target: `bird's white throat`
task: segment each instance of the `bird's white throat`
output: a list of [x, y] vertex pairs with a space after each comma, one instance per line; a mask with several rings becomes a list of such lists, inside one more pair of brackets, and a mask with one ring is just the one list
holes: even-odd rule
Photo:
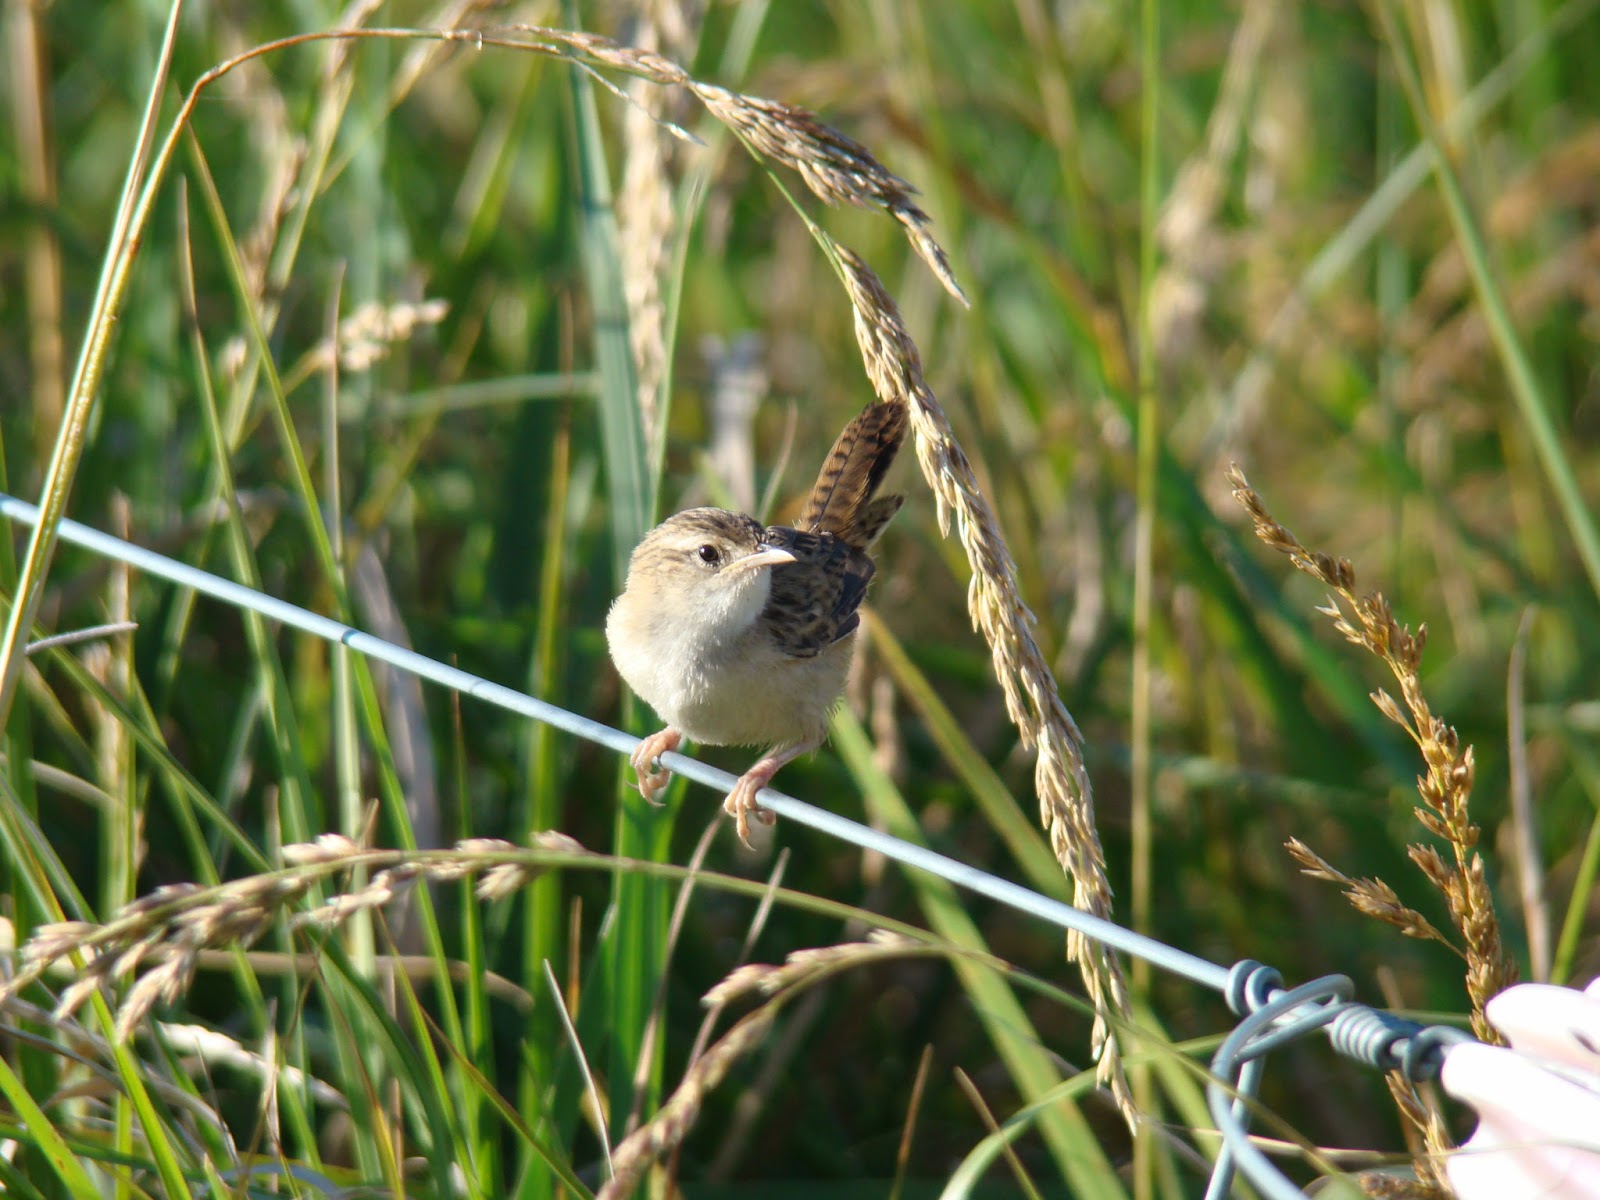
[[686, 599], [688, 610], [683, 615], [682, 631], [701, 644], [701, 652], [713, 657], [753, 626], [766, 606], [771, 590], [771, 567], [763, 566], [754, 569], [710, 579]]
[[[693, 579], [670, 578], [652, 587], [649, 580], [632, 580], [614, 605], [608, 619], [608, 637], [620, 670], [635, 690], [649, 699], [653, 687], [643, 682], [642, 676], [663, 676], [676, 669], [698, 674], [740, 653], [768, 601], [771, 590], [771, 567], [764, 566], [741, 572]], [[667, 686], [666, 678], [660, 678], [657, 688]]]

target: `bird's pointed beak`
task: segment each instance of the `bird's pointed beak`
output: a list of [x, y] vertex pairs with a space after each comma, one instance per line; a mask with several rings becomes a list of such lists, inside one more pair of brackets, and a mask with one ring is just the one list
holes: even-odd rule
[[757, 552], [740, 559], [729, 565], [727, 572], [741, 573], [765, 567], [769, 567], [795, 562], [796, 558], [793, 553], [780, 547], [762, 544]]

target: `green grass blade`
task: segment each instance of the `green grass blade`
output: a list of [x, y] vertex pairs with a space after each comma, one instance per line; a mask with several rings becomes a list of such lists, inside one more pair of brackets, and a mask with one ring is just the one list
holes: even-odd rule
[[[520, 1110], [529, 1113], [539, 1111], [541, 1094], [552, 1082], [561, 1024], [541, 983], [543, 964], [558, 962], [562, 940], [563, 889], [561, 875], [551, 872], [532, 882], [522, 903], [523, 941], [522, 983], [535, 1002], [529, 1018], [518, 1096]], [[553, 444], [537, 602], [538, 615], [528, 679], [533, 695], [555, 697], [567, 658], [562, 632], [571, 616], [565, 601], [567, 580], [571, 423], [562, 421]], [[560, 827], [564, 805], [562, 749], [554, 729], [540, 723], [529, 723], [524, 735], [521, 827], [535, 832]], [[523, 1177], [553, 1184], [546, 1175], [532, 1175], [524, 1168]], [[525, 1138], [528, 1153], [538, 1153], [538, 1143]]]
[[1521, 417], [1595, 593], [1600, 599], [1600, 532], [1565, 450], [1530, 358], [1513, 320], [1503, 287], [1492, 264], [1482, 226], [1466, 196], [1441, 132], [1425, 97], [1416, 62], [1400, 30], [1392, 0], [1384, 0], [1379, 6], [1393, 60], [1416, 120], [1430, 148], [1435, 175], [1487, 323]]
[[[576, 66], [568, 72], [578, 176], [581, 256], [592, 314], [595, 360], [599, 377], [601, 437], [607, 476], [607, 502], [612, 539], [613, 578], [621, 584], [631, 552], [646, 531], [654, 504], [631, 348], [616, 220], [592, 80]], [[616, 875], [610, 926], [603, 952], [606, 956], [605, 1000], [610, 1006], [610, 1121], [618, 1128], [634, 1105], [632, 1084], [664, 961], [668, 908], [665, 891], [654, 881], [626, 872]], [[618, 813], [615, 847], [620, 856], [662, 860], [669, 850], [672, 825], [667, 810], [643, 815], [631, 804]], [[660, 1044], [645, 1076], [645, 1111], [652, 1111], [661, 1086]], [[563, 10], [574, 29], [578, 26], [576, 6], [568, 1]]]
[[913, 706], [947, 763], [968, 790], [990, 828], [1000, 835], [1032, 889], [1070, 903], [1072, 891], [1037, 822], [1029, 817], [996, 772], [981, 755], [924, 674], [914, 664], [905, 649], [875, 611], [868, 612], [872, 652], [880, 657], [902, 696]]
[[22, 1121], [25, 1137], [43, 1153], [58, 1178], [75, 1200], [98, 1200], [100, 1194], [72, 1150], [5, 1059], [0, 1056], [0, 1090]]
[[[976, 1013], [1024, 1101], [1038, 1100], [1059, 1086], [1061, 1079], [1025, 1011], [1004, 979], [966, 956], [956, 955], [951, 960]], [[1039, 1113], [1039, 1130], [1061, 1176], [1076, 1196], [1118, 1198], [1126, 1195], [1114, 1169], [1076, 1104], [1066, 1102]], [[914, 817], [898, 790], [873, 759], [871, 746], [858, 721], [844, 708], [832, 718], [832, 741], [861, 790], [869, 810], [890, 834], [917, 844], [926, 844]], [[985, 955], [989, 951], [971, 915], [965, 910], [952, 884], [912, 870], [906, 874], [933, 932], [961, 949]]]
[[[131, 157], [118, 201], [117, 216], [101, 271], [87, 329], [75, 367], [68, 402], [47, 471], [39, 503], [41, 517], [32, 532], [15, 587], [15, 599], [0, 635], [0, 727], [6, 727], [24, 666], [26, 641], [34, 623], [54, 548], [58, 525], [65, 512], [109, 352], [115, 319], [125, 296], [131, 267], [148, 210], [149, 183], [147, 176], [159, 109], [172, 62], [183, 5], [181, 0], [172, 0], [142, 119], [139, 123], [137, 149]], [[151, 174], [158, 179], [164, 156]]]

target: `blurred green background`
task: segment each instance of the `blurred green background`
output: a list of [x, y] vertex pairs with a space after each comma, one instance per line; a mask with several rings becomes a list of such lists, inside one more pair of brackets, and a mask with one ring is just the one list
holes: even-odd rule
[[[923, 351], [925, 372], [1001, 518], [1062, 697], [1082, 728], [1119, 915], [1217, 962], [1257, 957], [1296, 980], [1345, 971], [1368, 1001], [1459, 1013], [1466, 1005], [1456, 959], [1357, 916], [1330, 887], [1299, 879], [1280, 844], [1297, 835], [1352, 875], [1382, 877], [1443, 928], [1445, 907], [1406, 860], [1419, 757], [1366, 696], [1393, 683], [1313, 610], [1327, 598], [1254, 541], [1222, 477], [1233, 461], [1306, 545], [1343, 557], [1430, 639], [1422, 679], [1433, 708], [1477, 748], [1476, 814], [1509, 945], [1527, 967], [1530, 921], [1550, 930], [1540, 972], [1579, 982], [1596, 973], [1597, 576], [1580, 551], [1600, 477], [1595, 345], [1600, 328], [1600, 5], [1523, 0], [866, 2], [333, 5], [192, 4], [181, 17], [159, 129], [200, 73], [260, 42], [339, 26], [574, 25], [661, 50], [704, 81], [810, 107], [917, 186], [973, 308], [954, 305], [881, 213], [826, 209], [779, 169], [803, 209], [880, 273]], [[150, 216], [72, 494], [70, 515], [183, 559], [327, 612], [444, 661], [642, 733], [604, 654], [603, 617], [617, 591], [616, 404], [638, 393], [615, 369], [617, 279], [651, 278], [628, 332], [667, 338], [659, 439], [636, 413], [629, 431], [660, 481], [652, 518], [703, 501], [792, 513], [835, 432], [869, 398], [843, 289], [781, 190], [685, 94], [648, 89], [700, 144], [673, 138], [581, 72], [516, 50], [393, 40], [303, 44], [253, 60], [204, 91]], [[7, 730], [7, 804], [37, 827], [97, 919], [154, 885], [250, 871], [221, 832], [224, 813], [262, 850], [326, 829], [360, 832], [366, 800], [385, 794], [373, 840], [400, 844], [399, 796], [422, 845], [556, 827], [589, 846], [686, 862], [720, 803], [680, 784], [666, 814], [645, 813], [611, 753], [381, 674], [366, 694], [323, 647], [64, 547], [54, 561], [38, 627], [48, 633], [131, 615], [136, 634], [33, 659]], [[439, 888], [437, 940], [414, 914], [377, 940], [504, 974], [536, 998], [521, 1006], [463, 992], [469, 1042], [430, 1085], [456, 1099], [463, 1127], [433, 1131], [483, 1194], [552, 1194], [537, 1140], [595, 1183], [597, 1156], [539, 962], [583, 994], [579, 1031], [622, 1121], [647, 1014], [664, 1019], [642, 1090], [647, 1113], [684, 1070], [705, 991], [737, 964], [755, 906], [748, 897], [697, 890], [658, 991], [671, 889], [638, 876], [568, 872], [492, 908]], [[750, 1179], [882, 1196], [889, 1180], [942, 1181], [987, 1132], [955, 1071], [1005, 1120], [1029, 1093], [996, 1050], [987, 999], [948, 964], [924, 959], [848, 972], [784, 1010], [769, 1042], [712, 1095], [678, 1169], [686, 1185]], [[158, 3], [6, 0], [0, 169], [0, 409], [6, 491], [37, 498], [155, 67], [167, 10]], [[848, 696], [869, 750], [835, 745], [783, 771], [781, 789], [854, 818], [893, 824], [863, 783], [886, 774], [941, 851], [1038, 887], [973, 795], [982, 776], [1033, 817], [1032, 774], [964, 610], [968, 568], [908, 455], [893, 479], [909, 503], [880, 545], [873, 625]], [[429, 1123], [338, 1048], [381, 1004], [260, 963], [263, 1004], [228, 970], [203, 969], [170, 1018], [207, 1023], [331, 1080], [361, 1112], [317, 1101], [277, 1152], [375, 1183], [385, 1123], [415, 1152]], [[755, 857], [719, 828], [707, 865], [760, 880], [785, 850], [785, 886], [922, 926], [936, 900], [901, 870], [787, 822]], [[1307, 1043], [1269, 1068], [1266, 1105], [1317, 1144], [1398, 1152], [1404, 1143], [1380, 1082]], [[1083, 1102], [1104, 1194], [1198, 1195], [1202, 1168], [1177, 1149], [1127, 1168], [1128, 1140], [1108, 1104]], [[1073, 991], [1059, 934], [968, 897], [959, 902], [988, 950], [1023, 971]], [[51, 1109], [86, 1162], [152, 1154], [115, 1087]], [[1056, 996], [1019, 991], [1035, 1055], [1065, 1077], [1087, 1065], [1088, 1017]], [[1140, 994], [1175, 1043], [1229, 1027], [1217, 998], [1159, 976]], [[752, 948], [758, 961], [862, 935], [834, 914], [781, 904]], [[33, 885], [63, 891], [12, 829], [0, 870], [17, 943], [43, 918]], [[196, 1090], [259, 1152], [259, 1081], [219, 1066]], [[0, 1046], [40, 1100], [77, 1078], [66, 1059], [14, 1035]], [[1147, 666], [1137, 669], [1134, 576], [1140, 515], [1154, 521]], [[1062, 1195], [1063, 1146], [1030, 1126], [1017, 1141], [1018, 1169]], [[1149, 791], [1133, 786], [1132, 708], [1142, 689], [1151, 706]], [[1156, 1112], [1180, 1131], [1197, 1122], [1192, 1085], [1162, 1075]], [[1532, 874], [1515, 871], [1512, 780], [1532, 796]], [[11, 1183], [64, 1188], [29, 1138]], [[319, 563], [309, 521], [341, 531], [337, 587]], [[595, 219], [600, 173], [620, 195], [623, 233]], [[1155, 437], [1155, 492], [1136, 486], [1139, 437]], [[276, 412], [287, 413], [315, 498], [310, 510]], [[284, 385], [280, 411], [262, 370], [247, 311]], [[485, 1098], [498, 1091], [542, 1135], [526, 1137]], [[1147, 803], [1154, 844], [1130, 840], [1131, 812]], [[333, 321], [348, 321], [338, 375], [328, 372]], [[215, 812], [172, 781], [188, 771]], [[1157, 418], [1140, 432], [1141, 377]], [[737, 772], [744, 751], [704, 753]], [[183, 1073], [147, 1045], [151, 1071]]]

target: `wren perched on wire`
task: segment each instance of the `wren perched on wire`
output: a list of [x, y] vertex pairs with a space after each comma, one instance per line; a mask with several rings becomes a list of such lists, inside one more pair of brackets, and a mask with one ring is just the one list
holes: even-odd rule
[[851, 421], [831, 449], [795, 527], [764, 527], [750, 516], [712, 507], [693, 508], [670, 517], [649, 532], [632, 554], [624, 590], [610, 608], [606, 629], [611, 658], [627, 684], [667, 722], [667, 727], [643, 740], [631, 757], [641, 792], [652, 803], [671, 777], [656, 759], [688, 738], [707, 745], [765, 745], [767, 751], [739, 780], [723, 805], [747, 846], [750, 812], [763, 816], [755, 797], [782, 766], [822, 744], [830, 712], [842, 694], [860, 619], [858, 610], [875, 570], [869, 550], [904, 498], [876, 495], [904, 437], [908, 413], [902, 405], [873, 403]]

